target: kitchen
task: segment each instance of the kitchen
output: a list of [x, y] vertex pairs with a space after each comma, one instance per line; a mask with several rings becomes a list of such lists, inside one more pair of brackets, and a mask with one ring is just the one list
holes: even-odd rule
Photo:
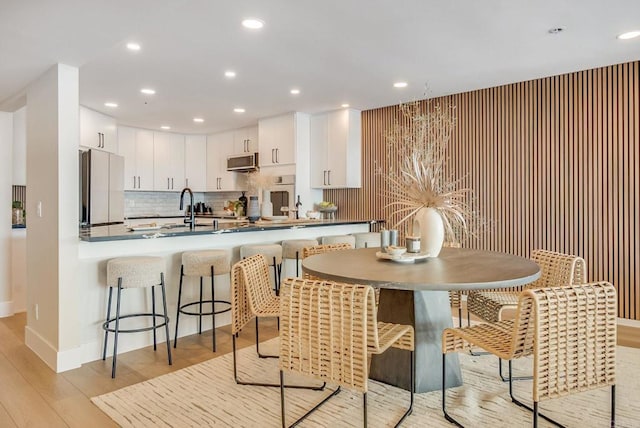
[[[292, 206], [291, 195], [300, 195], [304, 214], [325, 198], [339, 203], [338, 219], [348, 219], [379, 196], [375, 192], [364, 197], [355, 191], [327, 190], [337, 175], [329, 173], [328, 152], [311, 143], [312, 138], [323, 139], [334, 111], [351, 113], [396, 104], [398, 101], [424, 98], [425, 79], [436, 87], [435, 96], [492, 87], [638, 59], [632, 44], [601, 47], [599, 42], [578, 44], [601, 49], [583, 56], [590, 60], [568, 65], [562, 61], [568, 50], [562, 42], [564, 35], [546, 35], [553, 19], [537, 21], [536, 28], [526, 28], [545, 33], [535, 40], [544, 46], [544, 54], [530, 56], [529, 67], [516, 67], [507, 78], [494, 64], [511, 64], [512, 53], [496, 59], [491, 52], [469, 49], [468, 40], [475, 40], [475, 30], [466, 34], [466, 39], [457, 42], [461, 50], [457, 63], [450, 62], [453, 50], [448, 44], [444, 55], [416, 65], [416, 45], [399, 57], [392, 50], [377, 54], [383, 59], [364, 70], [356, 68], [344, 77], [329, 79], [328, 87], [358, 87], [359, 79], [378, 77], [361, 86], [371, 99], [355, 102], [326, 89], [307, 90], [320, 101], [313, 107], [306, 99], [307, 88], [312, 88], [319, 75], [332, 75], [334, 68], [341, 70], [369, 46], [385, 46], [396, 31], [398, 46], [412, 40], [440, 41], [443, 32], [409, 36], [400, 29], [439, 29], [438, 17], [423, 8], [391, 31], [380, 31], [381, 22], [373, 22], [343, 5], [343, 17], [318, 10], [309, 28], [324, 28], [327, 21], [342, 40], [333, 40], [328, 51], [345, 48], [328, 63], [323, 55], [306, 55], [316, 41], [289, 37], [273, 15], [264, 14], [266, 37], [288, 47], [286, 54], [280, 50], [271, 51], [268, 61], [261, 54], [259, 33], [243, 33], [238, 24], [244, 13], [223, 9], [197, 15], [181, 4], [155, 9], [152, 14], [161, 22], [168, 17], [173, 26], [193, 23], [179, 32], [156, 28], [153, 18], [146, 21], [150, 34], [135, 53], [124, 46], [145, 30], [134, 31], [145, 11], [138, 8], [138, 14], [115, 8], [106, 11], [103, 18], [83, 9], [85, 15], [105, 24], [106, 16], [124, 28], [85, 50], [105, 53], [92, 59], [64, 66], [64, 55], [59, 56], [60, 65], [51, 64], [14, 88], [29, 87], [3, 104], [11, 117], [3, 117], [3, 142], [27, 130], [29, 143], [13, 149], [13, 156], [22, 153], [22, 161], [3, 167], [3, 183], [28, 184], [25, 262], [29, 268], [29, 290], [23, 290], [22, 304], [14, 308], [28, 311], [27, 342], [57, 372], [75, 367], [99, 354], [96, 333], [104, 304], [104, 259], [121, 254], [159, 253], [176, 266], [176, 254], [186, 247], [204, 248], [211, 244], [204, 236], [142, 239], [116, 242], [78, 242], [78, 146], [124, 156], [123, 188], [123, 217], [145, 217], [154, 214], [177, 221], [184, 216], [179, 208], [180, 190], [188, 185], [195, 193], [196, 199], [221, 214], [226, 201], [237, 201], [245, 187], [238, 178], [245, 174], [226, 171], [226, 157], [244, 153], [257, 153], [261, 170], [277, 177], [295, 176], [294, 192], [289, 191], [289, 209]], [[202, 87], [182, 87], [183, 84], [167, 78], [155, 80], [154, 95], [140, 93], [140, 89], [151, 89], [151, 71], [158, 63], [159, 50], [178, 44], [177, 33], [185, 45], [194, 40], [213, 40], [204, 30], [213, 27], [225, 28], [229, 34], [214, 40], [239, 40], [229, 58], [262, 58], [258, 64], [240, 65], [235, 78], [223, 75], [232, 69], [224, 61], [204, 65], [206, 55], [190, 57], [175, 49], [176, 68], [167, 72], [216, 88], [201, 97]], [[360, 153], [344, 150], [342, 173], [371, 180], [371, 170], [354, 172], [363, 160], [375, 156], [368, 151], [380, 137], [368, 128], [362, 129]], [[497, 16], [466, 3], [461, 17], [473, 12], [482, 17], [483, 27], [504, 28], [536, 21]], [[243, 236], [253, 242], [276, 239], [281, 232], [246, 232]], [[249, 94], [257, 85], [264, 89], [250, 105], [238, 94], [241, 85]], [[453, 75], [447, 86], [430, 72], [443, 63], [444, 73]], [[235, 246], [238, 234], [217, 235], [219, 246]], [[349, 43], [352, 25], [363, 18], [362, 37]], [[301, 5], [280, 5], [284, 9], [291, 8], [291, 15], [311, 18]], [[117, 108], [104, 103], [115, 103], [106, 90], [114, 88], [114, 81], [124, 88], [118, 93]], [[571, 22], [591, 35], [606, 26], [589, 21], [585, 28]], [[17, 107], [26, 102], [22, 127], [16, 126]], [[638, 6], [628, 2], [614, 15], [634, 16], [628, 12]], [[83, 114], [100, 118], [93, 122], [95, 126], [83, 127]], [[24, 180], [15, 182], [16, 165], [24, 165]], [[202, 98], [223, 100], [223, 106], [210, 106]], [[3, 302], [21, 298], [4, 289]], [[310, 229], [295, 232], [302, 237], [319, 236]], [[158, 105], [172, 104], [165, 116], [157, 111]], [[65, 17], [56, 15], [55, 25], [64, 28]], [[391, 121], [385, 112], [377, 113], [382, 124]], [[209, 46], [209, 52], [223, 53], [218, 45]], [[260, 74], [279, 69], [264, 81]], [[393, 88], [393, 84], [409, 81], [409, 86]], [[112, 77], [95, 71], [110, 68]], [[147, 218], [136, 219], [145, 225], [154, 221]], [[351, 229], [335, 229], [335, 233], [348, 233]], [[557, 5], [547, 4], [547, 10], [556, 10]], [[143, 340], [130, 346], [134, 348], [145, 344]], [[500, 40], [510, 40], [511, 35], [503, 34]], [[513, 241], [508, 235], [498, 243]], [[169, 274], [174, 279], [178, 273], [173, 268]], [[605, 11], [595, 11], [594, 16], [606, 15]], [[133, 83], [127, 74], [140, 77]], [[306, 34], [299, 26], [294, 34]], [[119, 63], [119, 71], [107, 66]], [[290, 55], [295, 64], [284, 62]], [[11, 133], [4, 133], [11, 121]]]

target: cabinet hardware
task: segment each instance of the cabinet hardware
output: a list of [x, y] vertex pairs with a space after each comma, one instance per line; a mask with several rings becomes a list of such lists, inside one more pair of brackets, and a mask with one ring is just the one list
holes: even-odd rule
[[329, 187], [331, 184], [331, 178], [330, 176], [331, 170], [328, 170], [327, 172], [328, 182]]
[[133, 176], [133, 189], [136, 189], [136, 176]]
[[275, 163], [275, 149], [272, 149], [272, 163]]
[[171, 181], [171, 190], [175, 189], [174, 188], [174, 180], [172, 176]]
[[327, 172], [325, 169], [323, 172], [323, 185], [326, 185], [327, 183]]
[[276, 163], [279, 163], [279, 148], [274, 149], [276, 150]]
[[171, 179], [167, 178], [167, 189], [170, 190], [170, 180]]
[[138, 176], [138, 187], [136, 188], [140, 189], [141, 188], [140, 181], [140, 176]]

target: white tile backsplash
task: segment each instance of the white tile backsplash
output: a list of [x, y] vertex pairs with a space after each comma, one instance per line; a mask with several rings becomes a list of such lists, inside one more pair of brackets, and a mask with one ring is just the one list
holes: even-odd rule
[[[180, 193], [170, 192], [149, 192], [125, 191], [124, 200], [125, 198], [125, 218], [148, 216], [182, 216], [184, 213], [180, 211], [179, 207], [180, 199]], [[222, 211], [226, 201], [231, 200], [236, 200], [241, 196], [241, 192], [194, 192], [194, 203], [202, 202], [211, 207], [214, 212], [218, 212]], [[188, 195], [185, 195], [185, 203], [188, 203]]]

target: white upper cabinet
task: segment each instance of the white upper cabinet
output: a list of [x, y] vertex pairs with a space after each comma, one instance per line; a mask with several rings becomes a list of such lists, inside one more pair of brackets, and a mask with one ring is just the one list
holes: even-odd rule
[[154, 133], [151, 131], [127, 127], [119, 127], [118, 132], [118, 153], [125, 158], [124, 167], [125, 172], [124, 177], [124, 190], [142, 190], [149, 191], [154, 190]]
[[90, 149], [97, 149], [115, 153], [118, 151], [118, 141], [116, 120], [114, 118], [84, 107], [80, 105], [80, 145]]
[[204, 135], [187, 135], [185, 138], [185, 181], [184, 186], [190, 188], [194, 191], [202, 192], [206, 190], [207, 183], [206, 179], [207, 167], [207, 137]]
[[313, 116], [310, 122], [310, 146], [311, 160], [310, 164], [311, 184], [313, 188], [358, 188], [362, 186], [361, 167], [361, 115], [360, 111], [349, 109], [333, 111]]
[[251, 127], [247, 127], [236, 130], [233, 133], [233, 154], [250, 153], [254, 153], [258, 151], [258, 126], [253, 126]]
[[291, 113], [285, 115], [259, 120], [258, 130], [259, 150], [259, 162], [260, 166], [267, 166], [295, 164], [296, 154], [296, 113]]
[[158, 132], [154, 132], [154, 190], [161, 191], [180, 191], [184, 188], [185, 180], [185, 139], [184, 135], [171, 133]]
[[207, 182], [207, 191], [233, 191], [237, 190], [237, 173], [227, 171], [226, 166], [227, 157], [234, 153], [234, 131], [208, 135], [207, 138], [207, 172], [206, 176]]

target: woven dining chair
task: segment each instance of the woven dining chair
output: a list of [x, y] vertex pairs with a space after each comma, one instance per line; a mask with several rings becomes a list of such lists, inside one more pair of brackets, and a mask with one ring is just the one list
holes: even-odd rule
[[[373, 354], [379, 354], [391, 347], [411, 351], [411, 368], [410, 405], [398, 421], [397, 426], [412, 412], [414, 397], [414, 373], [415, 369], [414, 346], [414, 331], [412, 326], [381, 322], [377, 321], [373, 287], [369, 286], [294, 278], [286, 278], [281, 289], [281, 319], [280, 342], [280, 384], [284, 383], [284, 372], [302, 374], [337, 385], [335, 390], [291, 425], [296, 425], [336, 394], [344, 387], [363, 393], [363, 408], [364, 426], [367, 427], [367, 400], [369, 357]], [[286, 427], [285, 393], [281, 386], [281, 426]]]
[[[346, 250], [353, 249], [353, 245], [346, 242], [340, 243], [316, 245], [303, 248], [302, 253], [302, 258], [303, 260], [308, 257], [314, 255], [328, 253], [328, 252]], [[304, 273], [302, 278], [309, 279], [320, 279], [311, 275]]]
[[[280, 313], [280, 300], [271, 286], [268, 261], [262, 253], [246, 258], [234, 264], [232, 268], [231, 295], [231, 325], [234, 378], [237, 384], [263, 386], [279, 387], [279, 383], [264, 383], [239, 380], [237, 372], [237, 357], [236, 340], [240, 332], [245, 325], [255, 318], [256, 343], [256, 352], [260, 358], [278, 358], [278, 355], [266, 355], [261, 353], [259, 347], [259, 318], [270, 317], [278, 317]], [[322, 390], [324, 385], [315, 387], [303, 386], [292, 386], [288, 387]]]
[[[541, 274], [537, 280], [522, 289], [529, 289], [567, 285], [578, 285], [586, 282], [586, 269], [584, 260], [580, 257], [541, 249], [532, 250], [531, 259], [540, 266]], [[486, 291], [469, 291], [467, 298], [467, 312], [475, 315], [485, 321], [492, 322], [501, 321], [503, 312], [507, 309], [516, 309], [518, 303], [519, 291], [484, 290]], [[502, 375], [502, 362], [499, 361], [499, 372], [501, 379], [505, 382], [509, 380]], [[514, 380], [530, 380], [532, 376], [522, 376], [514, 378]]]
[[[451, 290], [448, 292], [449, 296], [450, 304], [453, 309], [457, 309], [459, 322], [459, 327], [462, 327], [462, 295], [467, 294], [467, 291], [455, 290]], [[456, 242], [443, 242], [443, 248], [461, 248], [461, 244]], [[467, 310], [467, 317], [468, 325], [470, 325], [470, 321]]]
[[442, 337], [443, 367], [442, 408], [445, 418], [458, 426], [463, 426], [446, 411], [445, 371], [444, 366], [447, 353], [463, 351], [473, 346], [477, 346], [509, 362], [509, 375], [511, 375], [512, 359], [533, 355], [533, 384], [532, 388], [533, 408], [516, 399], [513, 393], [513, 382], [509, 376], [509, 394], [514, 403], [533, 412], [533, 426], [537, 427], [538, 415], [560, 427], [559, 422], [539, 413], [538, 405], [541, 401], [599, 388], [611, 386], [611, 409], [610, 426], [615, 426], [615, 397], [616, 329], [617, 306], [615, 288], [607, 281], [587, 284], [527, 289], [520, 294], [515, 319], [481, 324], [468, 327], [444, 329]]

